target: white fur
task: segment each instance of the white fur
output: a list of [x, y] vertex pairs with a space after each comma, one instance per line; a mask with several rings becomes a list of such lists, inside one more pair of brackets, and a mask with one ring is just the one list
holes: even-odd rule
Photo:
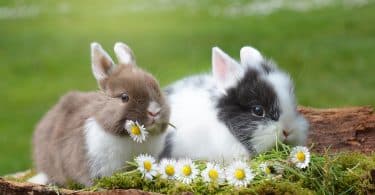
[[147, 111], [154, 113], [158, 113], [161, 109], [160, 103], [159, 105], [157, 102], [153, 101], [151, 101], [148, 107]]
[[36, 175], [27, 180], [28, 182], [37, 184], [46, 185], [48, 181], [48, 178], [46, 174], [42, 172], [41, 172]]
[[108, 77], [107, 73], [110, 71], [102, 70], [103, 66], [101, 65], [103, 57], [106, 61], [107, 61], [112, 64], [112, 68], [114, 65], [114, 63], [110, 56], [108, 54], [101, 46], [99, 43], [94, 42], [92, 43], [91, 44], [91, 53], [92, 67], [92, 71], [95, 78], [99, 81], [104, 79]]
[[250, 140], [255, 149], [257, 153], [260, 153], [268, 150], [272, 148], [278, 140], [282, 139], [282, 129], [280, 123], [276, 122], [272, 122], [264, 126], [259, 126], [253, 133], [254, 137]]
[[124, 167], [126, 161], [131, 161], [136, 156], [142, 153], [146, 153], [154, 156], [158, 156], [161, 151], [162, 151], [165, 137], [165, 134], [156, 135], [148, 137], [146, 142], [142, 143], [143, 144], [135, 143], [129, 136], [122, 137], [113, 135], [105, 131], [97, 121], [93, 118], [88, 118], [85, 123], [85, 138], [89, 162], [90, 172], [92, 178], [100, 176], [109, 176], [118, 170]]
[[261, 65], [262, 61], [263, 63], [263, 58], [259, 51], [254, 48], [249, 46], [246, 46], [242, 48], [241, 47], [240, 54], [241, 63], [244, 65], [252, 67], [254, 69], [258, 70], [259, 72], [263, 72]]
[[134, 65], [133, 57], [131, 53], [131, 49], [125, 44], [120, 42], [117, 42], [114, 47], [114, 50], [119, 62], [120, 63], [128, 65]]
[[278, 123], [280, 123], [282, 129], [289, 134], [286, 140], [284, 136], [280, 136], [284, 139], [281, 141], [283, 141], [298, 145], [304, 145], [307, 137], [308, 124], [306, 120], [297, 113], [297, 109], [294, 95], [293, 86], [292, 82], [289, 76], [283, 72], [277, 71], [278, 72], [273, 72], [267, 75], [266, 79], [273, 87], [275, 91], [279, 101], [281, 114]]
[[282, 72], [272, 72], [266, 76], [265, 80], [270, 83], [273, 87], [278, 97], [278, 98], [280, 105], [281, 110], [283, 113], [283, 115], [286, 115], [290, 117], [295, 114], [296, 107], [294, 98], [292, 81], [291, 81], [289, 76]]
[[[217, 117], [217, 111], [215, 108], [215, 101], [210, 100], [210, 95], [205, 88], [197, 88], [192, 85], [186, 84], [182, 81], [173, 85], [177, 88], [178, 92], [171, 95], [169, 97], [171, 108], [171, 117], [170, 122], [176, 126], [178, 130], [168, 129], [169, 132], [174, 131], [172, 153], [172, 157], [179, 158], [187, 157], [195, 159], [202, 159], [222, 161], [229, 161], [237, 157], [245, 157], [249, 155], [245, 147], [233, 136], [225, 125]], [[211, 87], [215, 85], [214, 80], [209, 76], [202, 76], [207, 87]]]

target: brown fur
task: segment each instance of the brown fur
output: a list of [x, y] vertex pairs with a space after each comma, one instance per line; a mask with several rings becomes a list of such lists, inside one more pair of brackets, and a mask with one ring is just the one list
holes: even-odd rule
[[[169, 116], [169, 108], [157, 82], [152, 75], [143, 71], [134, 65], [121, 64], [110, 70], [107, 61], [104, 69], [110, 75], [102, 80], [98, 80], [99, 85], [102, 90], [98, 92], [70, 92], [62, 97], [59, 101], [42, 119], [36, 127], [33, 138], [33, 143], [34, 147], [33, 154], [37, 171], [42, 172], [48, 175], [49, 182], [61, 185], [65, 184], [69, 179], [87, 185], [91, 185], [92, 179], [89, 175], [89, 171], [87, 155], [85, 147], [84, 126], [86, 119], [94, 117], [103, 128], [108, 132], [114, 135], [121, 136], [128, 136], [124, 126], [126, 120], [136, 120], [145, 125], [152, 135], [163, 132], [168, 124]], [[161, 106], [160, 120], [152, 128], [148, 128], [151, 124], [151, 120], [147, 115], [147, 108], [151, 100], [158, 102]], [[125, 103], [120, 99], [120, 94], [126, 92], [129, 96], [129, 101]]]

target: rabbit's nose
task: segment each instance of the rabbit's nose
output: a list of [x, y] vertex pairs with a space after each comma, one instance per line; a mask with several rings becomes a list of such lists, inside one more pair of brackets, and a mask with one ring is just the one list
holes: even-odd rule
[[147, 113], [150, 118], [155, 118], [160, 114], [161, 108], [160, 104], [154, 101], [150, 102], [150, 103], [147, 109]]
[[286, 139], [289, 135], [289, 132], [287, 130], [283, 130], [282, 132]]
[[155, 117], [159, 115], [160, 113], [160, 111], [156, 112], [149, 111], [147, 112], [150, 117]]

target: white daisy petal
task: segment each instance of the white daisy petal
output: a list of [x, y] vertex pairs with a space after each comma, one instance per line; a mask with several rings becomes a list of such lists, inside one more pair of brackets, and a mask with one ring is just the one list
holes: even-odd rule
[[220, 184], [224, 183], [225, 179], [225, 173], [223, 169], [217, 164], [213, 163], [207, 163], [207, 168], [202, 171], [201, 175], [204, 181], [209, 183], [210, 182], [215, 182], [219, 184]]
[[263, 162], [265, 163], [261, 163], [259, 167], [263, 175], [264, 175], [268, 178], [273, 178], [278, 175], [282, 175], [283, 171], [283, 169], [279, 163], [275, 162]]
[[254, 176], [253, 172], [250, 168], [245, 162], [240, 161], [236, 161], [231, 164], [228, 167], [226, 171], [226, 175], [228, 183], [234, 186], [239, 187], [245, 187], [253, 180]]
[[181, 159], [177, 164], [177, 172], [176, 176], [177, 180], [185, 184], [189, 184], [192, 183], [199, 173], [199, 171], [196, 165], [192, 161], [191, 159]]
[[135, 162], [137, 163], [138, 167], [137, 169], [142, 173], [142, 175], [144, 178], [152, 180], [157, 174], [158, 166], [157, 166], [155, 158], [147, 154], [142, 154], [135, 158]]
[[273, 175], [272, 166], [267, 162], [260, 164], [259, 167], [262, 172], [262, 174], [268, 177]]
[[294, 163], [296, 167], [303, 169], [304, 168], [308, 167], [308, 166], [310, 162], [310, 153], [307, 147], [301, 146], [297, 146], [293, 148], [290, 154], [291, 159], [292, 163]]
[[177, 163], [175, 160], [169, 159], [164, 159], [159, 163], [159, 167], [158, 171], [162, 178], [167, 179], [176, 179]]
[[129, 134], [130, 136], [135, 142], [140, 143], [141, 143], [146, 140], [146, 138], [148, 135], [148, 133], [145, 128], [144, 125], [140, 125], [136, 120], [136, 122], [129, 120], [127, 120], [125, 124], [125, 128]]

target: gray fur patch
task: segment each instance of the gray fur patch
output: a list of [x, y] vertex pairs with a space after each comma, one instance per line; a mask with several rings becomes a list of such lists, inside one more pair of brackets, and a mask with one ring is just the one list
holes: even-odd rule
[[161, 152], [158, 158], [160, 159], [158, 160], [165, 158], [170, 158], [171, 156], [171, 155], [173, 144], [172, 142], [174, 133], [172, 132], [170, 133], [168, 133], [165, 140], [165, 143], [163, 151]]

